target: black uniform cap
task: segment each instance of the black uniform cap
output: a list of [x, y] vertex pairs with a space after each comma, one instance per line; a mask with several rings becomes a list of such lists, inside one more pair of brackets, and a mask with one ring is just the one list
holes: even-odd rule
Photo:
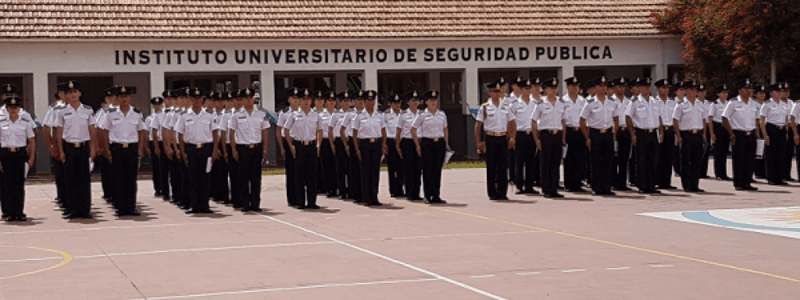
[[248, 97], [254, 97], [255, 95], [255, 91], [252, 89], [248, 87], [249, 88], [240, 89], [237, 93], [237, 97], [241, 98]]
[[658, 88], [663, 87], [671, 87], [671, 86], [670, 82], [666, 79], [661, 79], [657, 81], [656, 81], [654, 85]]
[[749, 88], [753, 88], [753, 81], [748, 78], [741, 80], [738, 84], [738, 89]]
[[568, 86], [573, 85], [581, 85], [576, 77], [571, 77], [564, 80], [564, 81]]
[[607, 86], [608, 84], [608, 82], [605, 76], [601, 76], [593, 80], [594, 82], [594, 86], [597, 86], [602, 85]]
[[72, 80], [69, 81], [61, 83], [57, 86], [58, 91], [66, 93], [70, 90], [75, 89], [80, 89], [80, 85], [78, 81]]
[[389, 96], [389, 102], [392, 103], [400, 103], [403, 101], [403, 97], [399, 94], [396, 94], [396, 93]]
[[525, 80], [520, 76], [516, 76], [512, 82], [513, 85], [521, 86], [522, 84]]
[[156, 105], [163, 104], [164, 100], [162, 97], [155, 97], [151, 98], [150, 102], [152, 105]]
[[130, 95], [131, 93], [132, 92], [130, 87], [122, 86], [115, 86], [115, 87], [112, 93], [113, 93], [114, 96], [117, 96]]
[[727, 84], [723, 84], [719, 86], [715, 89], [715, 94], [718, 94], [722, 92], [729, 92], [730, 90], [729, 86]]
[[423, 99], [427, 100], [430, 99], [434, 99], [438, 100], [439, 98], [440, 93], [438, 91], [434, 90], [430, 90], [423, 95]]
[[18, 107], [22, 105], [22, 99], [15, 95], [5, 99], [5, 105], [8, 107]]
[[175, 90], [173, 90], [167, 89], [162, 92], [162, 97], [166, 99], [167, 98], [172, 98], [177, 97]]
[[13, 84], [5, 84], [0, 89], [2, 94], [16, 94], [17, 92], [17, 86]]
[[201, 87], [192, 87], [187, 90], [188, 97], [203, 97], [207, 95], [207, 93], [205, 89]]
[[405, 98], [404, 96], [406, 102], [407, 102], [413, 99], [418, 100], [420, 100], [421, 93], [420, 92], [416, 90], [413, 90], [406, 93]]
[[331, 91], [328, 91], [324, 92], [324, 97], [326, 101], [329, 100], [335, 101], [337, 98], [337, 96], [335, 92]]
[[757, 93], [761, 92], [765, 93], [769, 93], [770, 92], [770, 88], [765, 84], [757, 84], [754, 88], [754, 92]]
[[300, 88], [299, 90], [298, 88], [298, 93], [297, 97], [303, 98], [308, 97], [313, 97], [314, 95], [314, 91], [308, 88]]
[[109, 96], [116, 96], [114, 95], [114, 91], [117, 87], [118, 86], [113, 86], [104, 90], [104, 96], [108, 97]]
[[364, 99], [375, 99], [377, 96], [377, 92], [373, 90], [366, 90], [368, 91], [364, 91]]
[[707, 85], [705, 83], [701, 82], [700, 82], [697, 87], [698, 91], [707, 91], [708, 89]]
[[321, 90], [317, 90], [314, 97], [316, 99], [323, 98], [324, 100], [325, 96], [325, 91]]
[[486, 87], [490, 89], [502, 89], [503, 87], [506, 83], [504, 79], [505, 78], [500, 77], [500, 78], [493, 82], [488, 84], [487, 85]]
[[558, 87], [558, 79], [554, 77], [552, 79], [546, 80], [542, 83], [542, 87], [545, 88], [554, 87]]

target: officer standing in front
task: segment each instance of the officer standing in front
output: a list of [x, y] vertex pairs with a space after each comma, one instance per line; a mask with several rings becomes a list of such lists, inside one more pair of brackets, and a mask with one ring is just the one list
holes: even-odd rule
[[536, 144], [532, 127], [532, 118], [534, 109], [537, 107], [537, 102], [531, 98], [532, 87], [535, 86], [537, 91], [541, 85], [541, 81], [538, 77], [534, 79], [527, 79], [513, 85], [521, 87], [518, 90], [521, 94], [508, 104], [516, 124], [516, 134], [517, 140], [515, 151], [510, 151], [509, 154], [513, 154], [517, 156], [513, 161], [515, 164], [509, 166], [515, 174], [514, 179], [514, 183], [517, 187], [516, 194], [539, 194], [534, 188], [536, 179], [539, 179], [540, 163], [536, 161], [539, 157], [538, 152], [540, 152]]
[[300, 101], [300, 108], [288, 117], [284, 126], [284, 135], [289, 146], [291, 156], [295, 158], [295, 183], [296, 209], [321, 209], [316, 203], [317, 193], [317, 166], [322, 140], [322, 120], [317, 112], [312, 109], [312, 100], [313, 90], [305, 89], [299, 89]]
[[590, 90], [590, 94], [594, 94], [595, 98], [587, 103], [582, 110], [581, 115], [581, 128], [587, 141], [586, 144], [590, 152], [591, 162], [591, 187], [594, 195], [616, 195], [611, 190], [613, 148], [614, 135], [617, 130], [618, 122], [618, 111], [616, 103], [607, 99], [607, 81], [605, 77], [601, 77], [592, 81], [587, 90]]
[[[239, 203], [243, 212], [260, 212], [262, 178], [261, 173], [262, 159], [266, 157], [269, 145], [269, 131], [270, 125], [266, 110], [256, 106], [254, 100], [255, 91], [249, 88], [244, 88], [237, 93], [244, 103], [244, 107], [233, 115], [230, 122], [231, 154], [238, 164], [238, 184], [232, 188], [239, 189], [239, 199], [233, 199], [233, 203]], [[301, 195], [295, 194], [299, 200]]]
[[[475, 127], [475, 135], [478, 153], [486, 153], [487, 191], [491, 200], [508, 200], [506, 193], [508, 188], [507, 165], [507, 149], [515, 147], [516, 131], [517, 127], [513, 115], [508, 106], [502, 103], [500, 98], [504, 96], [505, 81], [501, 78], [496, 81], [487, 85], [490, 97], [489, 101], [483, 104], [479, 110]], [[486, 142], [482, 142], [482, 130], [486, 132]]]
[[634, 146], [637, 164], [636, 173], [636, 185], [640, 193], [645, 194], [657, 194], [661, 193], [656, 189], [656, 172], [659, 148], [659, 136], [663, 136], [663, 129], [660, 122], [660, 116], [657, 100], [650, 96], [650, 78], [643, 79], [638, 78], [633, 84], [633, 98], [631, 103], [626, 110], [625, 116], [629, 125], [628, 129], [631, 136], [632, 145]]
[[188, 90], [191, 107], [181, 115], [174, 128], [175, 132], [179, 134], [179, 141], [184, 160], [188, 166], [188, 198], [191, 209], [186, 214], [195, 214], [214, 213], [209, 208], [209, 185], [207, 169], [213, 161], [219, 158], [218, 137], [214, 127], [214, 115], [206, 110], [203, 104], [207, 93], [203, 88], [195, 87]]
[[568, 93], [561, 98], [565, 106], [566, 120], [566, 140], [567, 152], [564, 161], [564, 186], [567, 191], [572, 192], [586, 192], [582, 187], [582, 178], [584, 177], [586, 164], [586, 147], [585, 138], [580, 130], [580, 113], [587, 100], [579, 94], [580, 88], [580, 83], [576, 77], [571, 77], [564, 80], [567, 85], [567, 89]]
[[96, 153], [95, 148], [95, 132], [91, 129], [95, 124], [91, 107], [80, 102], [81, 93], [77, 83], [70, 81], [65, 86], [64, 93], [67, 105], [54, 111], [55, 139], [59, 153], [59, 158], [63, 163], [69, 175], [64, 177], [65, 198], [63, 199], [66, 205], [67, 218], [92, 218], [91, 211], [91, 179], [88, 161], [94, 159]]
[[[712, 146], [710, 142], [710, 136], [711, 130], [709, 122], [707, 116], [704, 116], [704, 122], [706, 125], [706, 143], [703, 150], [703, 158], [700, 164], [700, 179], [706, 179], [710, 178], [708, 175], [709, 160], [712, 150]], [[707, 98], [708, 88], [706, 84], [702, 82], [700, 82], [697, 87], [697, 98], [703, 105], [707, 113], [709, 112], [712, 102]]]
[[427, 109], [418, 116], [412, 126], [411, 132], [416, 148], [417, 155], [422, 156], [423, 166], [423, 176], [425, 203], [430, 204], [442, 204], [447, 203], [440, 196], [442, 170], [445, 157], [446, 151], [450, 151], [449, 142], [449, 134], [446, 114], [438, 108], [439, 91], [432, 90], [425, 93], [422, 98], [426, 100]]
[[673, 124], [675, 131], [679, 133], [676, 138], [680, 150], [681, 168], [681, 181], [684, 192], [695, 193], [705, 192], [699, 186], [699, 181], [702, 169], [700, 165], [703, 159], [703, 150], [706, 139], [706, 129], [704, 119], [708, 115], [705, 105], [697, 97], [698, 83], [694, 80], [686, 80], [681, 83], [681, 87], [687, 92], [685, 98], [678, 103], [673, 113]]
[[656, 179], [656, 183], [659, 189], [676, 189], [671, 185], [673, 166], [673, 161], [675, 157], [675, 142], [676, 132], [674, 132], [672, 115], [675, 107], [675, 100], [668, 98], [671, 85], [667, 79], [662, 79], [655, 82], [657, 90], [656, 101], [659, 112], [660, 120], [663, 130], [661, 137], [662, 141], [660, 145]]
[[788, 117], [791, 111], [791, 107], [787, 101], [781, 101], [781, 96], [782, 84], [778, 83], [770, 87], [770, 92], [771, 98], [762, 105], [760, 112], [760, 128], [765, 141], [764, 157], [766, 168], [766, 177], [770, 185], [784, 185], [783, 170], [785, 164], [790, 163], [784, 161], [784, 152], [786, 147], [787, 125]]
[[[629, 125], [624, 115], [626, 108], [630, 105], [631, 101], [625, 94], [626, 88], [629, 83], [628, 78], [622, 77], [610, 81], [608, 88], [614, 93], [608, 97], [618, 104], [619, 128], [616, 135], [615, 159], [613, 167], [614, 171], [614, 181], [611, 183], [613, 188], [620, 191], [627, 191], [631, 190], [627, 186], [629, 174], [629, 165], [631, 153], [631, 136], [628, 127]], [[630, 177], [635, 177], [633, 173]]]
[[541, 152], [540, 156], [541, 182], [541, 186], [545, 198], [564, 198], [557, 190], [559, 185], [561, 161], [563, 150], [563, 141], [565, 140], [566, 116], [566, 108], [563, 102], [559, 100], [557, 95], [558, 83], [557, 78], [552, 78], [543, 82], [542, 86], [546, 94], [546, 98], [538, 104], [532, 114], [532, 128], [534, 135], [536, 146]]
[[127, 216], [137, 216], [141, 215], [136, 209], [138, 163], [144, 152], [145, 140], [140, 132], [146, 131], [141, 112], [137, 109], [130, 105], [130, 87], [120, 86], [113, 90], [119, 101], [120, 106], [107, 113], [100, 127], [103, 131], [103, 135], [111, 142], [109, 159], [112, 165], [112, 175], [114, 179], [114, 189], [112, 198], [118, 217]]
[[359, 114], [353, 122], [352, 126], [353, 130], [353, 140], [358, 141], [358, 145], [355, 149], [356, 154], [361, 163], [361, 173], [360, 175], [362, 192], [360, 201], [369, 206], [381, 206], [382, 204], [378, 198], [378, 190], [380, 175], [380, 166], [381, 156], [388, 154], [386, 125], [381, 114], [375, 111], [375, 105], [377, 93], [371, 90], [363, 92], [365, 107], [363, 113]]
[[388, 136], [387, 141], [389, 148], [389, 152], [386, 158], [388, 170], [389, 188], [391, 197], [400, 197], [405, 196], [403, 185], [404, 176], [402, 171], [403, 165], [401, 155], [396, 146], [400, 136], [396, 130], [398, 122], [402, 113], [401, 109], [402, 99], [402, 95], [396, 94], [389, 97], [390, 109], [383, 114]]
[[723, 112], [723, 124], [730, 138], [731, 143], [733, 144], [732, 162], [734, 175], [733, 180], [734, 187], [737, 191], [746, 190], [754, 191], [758, 189], [752, 186], [756, 148], [756, 121], [759, 111], [759, 104], [751, 99], [753, 88], [752, 83], [750, 79], [745, 79], [738, 84], [739, 94], [736, 98], [728, 102]]
[[[398, 120], [396, 127], [397, 136], [400, 137], [394, 146], [403, 159], [403, 172], [405, 177], [404, 182], [406, 199], [410, 201], [417, 201], [422, 200], [419, 195], [421, 183], [422, 158], [416, 150], [416, 145], [410, 132], [414, 122], [420, 114], [418, 110], [419, 100], [422, 95], [419, 91], [414, 90], [406, 94], [405, 98], [408, 108], [401, 115]], [[387, 132], [392, 128], [387, 127]]]
[[23, 118], [20, 113], [22, 100], [15, 96], [5, 98], [6, 113], [0, 117], [0, 170], [3, 174], [2, 183], [4, 193], [1, 206], [3, 219], [9, 222], [27, 222], [27, 217], [24, 213], [25, 191], [25, 164], [34, 167], [36, 143], [34, 132], [34, 123]]
[[730, 90], [727, 84], [723, 84], [714, 91], [718, 98], [716, 101], [712, 102], [709, 108], [708, 123], [711, 128], [708, 128], [713, 146], [714, 173], [717, 180], [732, 180], [727, 174], [727, 159], [730, 145], [730, 141], [728, 133], [723, 125], [722, 114], [727, 104]]

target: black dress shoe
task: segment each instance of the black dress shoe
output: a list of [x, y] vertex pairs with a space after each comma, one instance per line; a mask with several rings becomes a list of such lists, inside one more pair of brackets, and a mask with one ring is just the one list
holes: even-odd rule
[[433, 198], [434, 201], [439, 204], [446, 204], [447, 202], [439, 197], [440, 196], [437, 196]]
[[747, 189], [744, 187], [735, 187], [735, 190], [738, 191], [744, 191]]
[[342, 195], [338, 198], [341, 200], [347, 200], [348, 198], [348, 196], [346, 195]]
[[261, 212], [264, 211], [260, 208], [250, 208], [249, 211], [254, 212]]
[[556, 192], [551, 195], [553, 199], [554, 198], [564, 198], [564, 195], [557, 192]]
[[317, 206], [319, 205], [314, 204], [312, 205], [305, 206], [305, 209], [321, 209], [321, 207]]
[[424, 200], [422, 198], [417, 196], [418, 197], [413, 197], [407, 198], [407, 200], [412, 201], [420, 201]]
[[705, 191], [705, 190], [697, 188], [693, 190], [693, 192], [698, 193], [704, 193]]
[[211, 210], [207, 209], [199, 209], [197, 210], [193, 209], [189, 211], [188, 210], [187, 214], [208, 214], [215, 213]]
[[377, 201], [367, 204], [367, 206], [383, 206], [383, 204], [381, 202]]
[[648, 191], [648, 193], [653, 194], [662, 194], [662, 192], [654, 189], [655, 190]]
[[24, 216], [16, 216], [15, 221], [22, 222], [26, 222], [28, 220], [26, 216], [22, 215]]
[[533, 195], [537, 195], [540, 193], [534, 189], [528, 189], [530, 190], [526, 190], [525, 189], [524, 194]]
[[753, 191], [757, 191], [758, 189], [758, 188], [751, 186], [746, 186], [745, 185], [744, 190]]
[[510, 199], [506, 196], [501, 196], [503, 197], [497, 197], [497, 201], [498, 200], [506, 201]]
[[566, 190], [569, 192], [578, 193], [584, 193], [588, 192], [588, 191], [582, 188], [575, 188], [574, 189], [570, 189]]
[[293, 207], [297, 208], [295, 209], [301, 210], [305, 209], [305, 206], [303, 205], [298, 205]]
[[496, 197], [491, 196], [491, 197], [488, 198], [492, 201], [495, 201], [499, 199]]

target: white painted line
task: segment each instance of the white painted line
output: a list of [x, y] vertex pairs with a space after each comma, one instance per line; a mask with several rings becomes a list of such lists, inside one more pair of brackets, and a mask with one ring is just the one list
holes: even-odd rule
[[618, 267], [614, 268], [606, 268], [607, 270], [612, 271], [624, 270], [628, 270], [631, 268], [629, 267]]
[[237, 295], [259, 293], [283, 291], [305, 290], [322, 288], [343, 287], [362, 286], [388, 284], [410, 283], [436, 281], [440, 280], [435, 278], [426, 278], [424, 279], [402, 280], [365, 282], [355, 283], [329, 284], [281, 288], [260, 289], [226, 292], [222, 292], [198, 294], [173, 296], [153, 297], [149, 297], [145, 299], [152, 300], [185, 299], [190, 298], [209, 297], [216, 296]]
[[584, 269], [570, 269], [568, 270], [564, 270], [561, 272], [565, 273], [582, 272], [587, 271]]
[[650, 265], [651, 267], [656, 268], [669, 268], [673, 267], [673, 265], [665, 264], [663, 265]]
[[494, 275], [479, 275], [475, 276], [471, 276], [471, 278], [488, 278], [496, 276]]
[[505, 300], [504, 298], [491, 294], [487, 292], [451, 279], [438, 274], [400, 261], [377, 253], [339, 240], [317, 232], [269, 216], [263, 216], [266, 218], [277, 222], [318, 236], [351, 248], [371, 255], [403, 266], [417, 271], [458, 286], [493, 299], [500, 300]]
[[521, 273], [517, 273], [517, 275], [523, 276], [532, 275], [538, 275], [541, 273], [539, 272], [525, 272]]
[[204, 222], [172, 224], [160, 224], [137, 226], [116, 226], [94, 227], [85, 227], [74, 229], [41, 230], [25, 231], [20, 231], [0, 232], [0, 235], [22, 234], [33, 233], [53, 233], [68, 232], [91, 231], [113, 229], [134, 229], [151, 228], [172, 227], [194, 225], [215, 225], [215, 226], [227, 224], [254, 223], [252, 222], [266, 222], [266, 220], [249, 220], [245, 221], [213, 222]]

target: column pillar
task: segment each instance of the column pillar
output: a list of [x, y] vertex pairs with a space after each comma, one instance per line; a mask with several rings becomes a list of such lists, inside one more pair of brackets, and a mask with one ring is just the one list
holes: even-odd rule
[[150, 77], [151, 97], [156, 97], [161, 95], [165, 88], [165, 76], [163, 71], [150, 71]]

